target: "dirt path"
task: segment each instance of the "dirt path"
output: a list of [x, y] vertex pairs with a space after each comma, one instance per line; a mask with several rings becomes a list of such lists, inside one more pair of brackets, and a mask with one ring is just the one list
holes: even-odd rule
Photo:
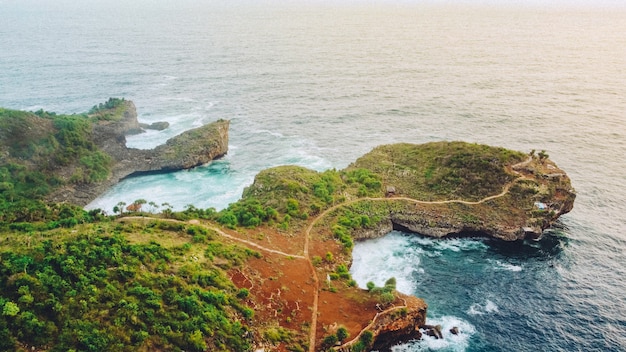
[[149, 219], [154, 220], [171, 222], [180, 223], [185, 223], [197, 225], [200, 225], [207, 229], [212, 230], [219, 234], [220, 236], [228, 238], [237, 242], [243, 243], [247, 245], [258, 249], [263, 251], [280, 255], [292, 258], [305, 259], [309, 258], [301, 255], [287, 253], [262, 246], [254, 242], [250, 241], [234, 236], [228, 234], [216, 227], [211, 226], [195, 221], [197, 220], [184, 221], [173, 219], [166, 219], [153, 217], [139, 216], [128, 216], [119, 219], [119, 220], [128, 219], [141, 219], [145, 220]]
[[[502, 197], [508, 193], [512, 185], [519, 180], [526, 178], [520, 173], [514, 169], [526, 165], [532, 161], [532, 156], [526, 160], [514, 165], [510, 166], [510, 171], [514, 173], [519, 177], [505, 185], [500, 193], [495, 195], [489, 196], [477, 201], [455, 200], [431, 201], [422, 201], [407, 197], [392, 197], [388, 198], [376, 197], [363, 197], [337, 204], [327, 209], [312, 219], [305, 231], [305, 239], [303, 255], [291, 254], [262, 246], [254, 242], [233, 236], [226, 233], [218, 228], [193, 220], [186, 222], [174, 219], [165, 219], [148, 217], [132, 216], [126, 217], [119, 219], [156, 219], [162, 221], [185, 223], [200, 225], [217, 233], [221, 236], [257, 249], [266, 252], [281, 255], [287, 257], [302, 259], [306, 260], [312, 273], [314, 282], [315, 292], [313, 299], [312, 315], [311, 320], [309, 342], [309, 352], [315, 352], [316, 331], [317, 327], [318, 305], [320, 287], [316, 269], [313, 265], [309, 252], [310, 235], [313, 228], [319, 221], [331, 212], [339, 208], [365, 200], [370, 201], [387, 201], [402, 200], [412, 202], [418, 204], [449, 204], [456, 203], [470, 205], [477, 205], [497, 198]], [[363, 329], [355, 338], [340, 347], [348, 346], [355, 342], [361, 335], [364, 331], [373, 326], [379, 316], [389, 311], [406, 307], [404, 306], [396, 306], [376, 314], [371, 323]]]
[[[526, 160], [510, 166], [510, 170], [519, 177], [505, 185], [502, 191], [498, 194], [486, 197], [478, 201], [455, 200], [433, 201], [423, 201], [405, 197], [378, 198], [366, 197], [356, 199], [335, 205], [327, 209], [315, 217], [306, 229], [305, 236], [304, 255], [309, 263], [314, 276], [316, 294], [314, 298], [311, 323], [311, 332], [310, 337], [309, 352], [315, 352], [316, 329], [318, 310], [319, 284], [319, 280], [315, 269], [312, 264], [309, 254], [309, 249], [310, 233], [317, 222], [331, 212], [341, 207], [356, 203], [364, 200], [375, 201], [403, 200], [419, 204], [447, 204], [456, 203], [470, 205], [477, 205], [495, 199], [502, 197], [508, 193], [512, 185], [519, 180], [525, 177], [514, 169], [526, 165], [532, 161], [532, 155]], [[402, 306], [391, 308], [377, 314], [370, 324], [357, 335], [357, 339], [366, 330], [371, 327], [380, 315], [390, 310], [402, 308]], [[356, 338], [341, 346], [350, 345], [356, 341]]]
[[281, 251], [270, 249], [262, 246], [256, 243], [230, 235], [214, 227], [205, 225], [203, 223], [203, 226], [212, 230], [218, 233], [222, 236], [248, 245], [262, 250], [268, 252], [281, 255], [288, 257], [308, 260], [310, 262], [309, 258], [305, 256], [286, 253]]

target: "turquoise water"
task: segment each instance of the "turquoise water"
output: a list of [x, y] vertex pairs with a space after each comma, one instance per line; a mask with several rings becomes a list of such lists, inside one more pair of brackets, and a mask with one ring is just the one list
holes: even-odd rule
[[536, 243], [501, 244], [480, 240], [435, 241], [399, 233], [357, 245], [352, 271], [359, 284], [395, 276], [401, 290], [427, 299], [430, 321], [461, 327], [461, 335], [440, 341], [427, 340], [398, 347], [399, 351], [615, 351], [626, 350], [626, 289], [625, 278], [626, 214], [626, 127], [626, 9], [606, 0], [607, 7], [552, 2], [552, 6], [492, 1], [477, 5], [407, 1], [349, 2], [265, 3], [206, 1], [90, 1], [0, 0], [0, 107], [80, 113], [114, 95], [135, 101], [141, 122], [169, 121], [170, 129], [127, 138], [130, 147], [151, 148], [182, 131], [221, 118], [231, 119], [229, 154], [221, 160], [195, 170], [127, 179], [88, 206], [111, 211], [115, 203], [143, 198], [157, 203], [168, 202], [180, 210], [187, 205], [222, 208], [236, 200], [258, 171], [275, 165], [296, 164], [319, 170], [344, 167], [375, 146], [383, 143], [458, 140], [491, 144], [524, 151], [545, 149], [552, 159], [568, 172], [578, 193], [574, 211], [563, 217], [559, 228]]

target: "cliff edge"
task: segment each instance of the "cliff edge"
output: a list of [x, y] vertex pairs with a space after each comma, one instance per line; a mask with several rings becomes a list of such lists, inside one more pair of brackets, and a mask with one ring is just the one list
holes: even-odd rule
[[[95, 106], [87, 113], [66, 115], [43, 111], [27, 112], [0, 108], [0, 167], [3, 196], [13, 200], [22, 197], [30, 200], [44, 199], [50, 202], [64, 202], [84, 206], [123, 178], [143, 173], [166, 172], [190, 168], [207, 163], [226, 154], [228, 150], [228, 135], [229, 121], [221, 120], [190, 130], [170, 139], [166, 143], [151, 150], [126, 148], [126, 136], [143, 132], [142, 125], [138, 122], [136, 108], [132, 101], [112, 98], [106, 102]], [[167, 123], [157, 123], [153, 128], [166, 128]], [[24, 171], [29, 171], [29, 177], [25, 176]]]
[[112, 158], [111, 171], [108, 178], [96, 184], [68, 184], [54, 192], [47, 198], [52, 202], [68, 202], [80, 205], [86, 205], [99, 195], [124, 178], [142, 174], [166, 172], [188, 169], [205, 164], [226, 154], [228, 150], [228, 138], [229, 120], [221, 120], [187, 131], [170, 139], [164, 144], [150, 150], [143, 150], [126, 147], [126, 135], [135, 134], [141, 131], [141, 127], [138, 122], [135, 105], [130, 101], [125, 101], [123, 111], [119, 120], [111, 121], [99, 121], [93, 125], [93, 139], [96, 145]]
[[552, 227], [559, 217], [571, 211], [576, 197], [576, 193], [567, 174], [552, 161], [545, 152], [526, 154], [495, 147], [457, 142], [438, 142], [421, 145], [401, 144], [381, 146], [357, 160], [350, 168], [368, 168], [380, 176], [389, 206], [377, 225], [358, 232], [357, 238], [377, 237], [394, 229], [435, 237], [473, 236], [490, 237], [508, 241], [527, 239], [538, 239], [546, 229]]

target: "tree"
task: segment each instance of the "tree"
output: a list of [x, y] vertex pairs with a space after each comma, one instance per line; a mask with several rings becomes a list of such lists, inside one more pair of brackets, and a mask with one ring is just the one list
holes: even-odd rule
[[344, 326], [340, 326], [337, 331], [336, 333], [337, 339], [341, 342], [348, 338], [349, 337], [349, 333], [345, 327]]
[[155, 201], [151, 201], [147, 204], [150, 206], [149, 212], [152, 213], [157, 209], [159, 208], [159, 205], [154, 202]]
[[395, 277], [391, 277], [385, 282], [384, 289], [385, 292], [391, 292], [396, 289], [396, 281]]
[[165, 218], [167, 218], [171, 217], [172, 213], [172, 205], [166, 202], [165, 202], [160, 205], [163, 207], [162, 214], [163, 214]]
[[337, 343], [338, 339], [338, 338], [336, 335], [332, 334], [327, 336], [323, 339], [323, 345], [327, 348], [329, 348], [333, 346]]
[[373, 338], [374, 336], [372, 332], [368, 330], [367, 330], [363, 332], [360, 338], [360, 340], [365, 346], [369, 346], [373, 341]]
[[119, 211], [119, 215], [122, 216], [124, 212], [125, 207], [127, 203], [121, 201], [117, 203], [117, 204], [113, 209], [114, 213], [118, 213]]
[[395, 297], [393, 293], [389, 292], [383, 292], [380, 296], [380, 300], [383, 305], [387, 305], [391, 303], [395, 300]]

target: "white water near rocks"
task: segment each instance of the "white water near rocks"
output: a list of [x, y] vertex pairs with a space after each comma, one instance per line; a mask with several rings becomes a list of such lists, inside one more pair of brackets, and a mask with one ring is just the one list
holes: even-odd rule
[[180, 210], [186, 206], [223, 208], [238, 198], [260, 169], [285, 164], [296, 164], [319, 170], [342, 168], [380, 143], [458, 140], [490, 144], [525, 151], [545, 149], [552, 159], [570, 175], [578, 193], [574, 211], [562, 218], [561, 227], [537, 243], [504, 244], [468, 239], [437, 241], [397, 233], [355, 246], [353, 272], [361, 286], [364, 280], [383, 281], [395, 275], [400, 289], [428, 300], [430, 322], [459, 326], [462, 334], [442, 341], [427, 340], [398, 347], [400, 351], [517, 351], [626, 350], [625, 250], [626, 210], [626, 99], [626, 9], [616, 1], [597, 3], [573, 2], [487, 1], [475, 6], [464, 2], [377, 1], [264, 3], [184, 0], [178, 2], [99, 0], [84, 1], [0, 0], [0, 107], [80, 113], [112, 96], [134, 100], [141, 122], [169, 121], [170, 129], [127, 138], [131, 147], [150, 148], [183, 131], [220, 118], [231, 119], [230, 150], [224, 159], [190, 171], [128, 179], [89, 205], [111, 211], [115, 203], [143, 198], [158, 203], [168, 202]]

